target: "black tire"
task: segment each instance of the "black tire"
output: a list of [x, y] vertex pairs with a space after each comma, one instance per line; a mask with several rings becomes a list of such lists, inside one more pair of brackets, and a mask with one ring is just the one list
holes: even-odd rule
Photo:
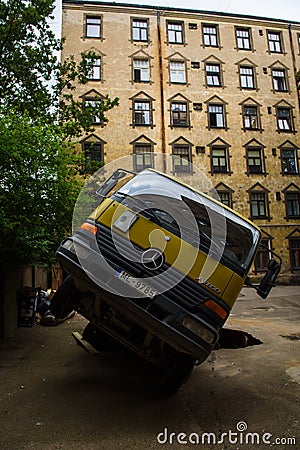
[[164, 397], [169, 397], [175, 394], [181, 386], [187, 382], [190, 377], [196, 361], [192, 356], [185, 354], [181, 353], [177, 353], [173, 363], [170, 364], [169, 368], [165, 371], [160, 380], [159, 387], [159, 393]]
[[68, 276], [59, 287], [57, 291], [54, 295], [51, 301], [50, 308], [51, 312], [53, 313], [55, 317], [59, 319], [63, 319], [71, 313], [74, 309], [76, 303], [76, 299], [80, 296], [80, 293], [76, 287], [74, 281], [72, 277]]

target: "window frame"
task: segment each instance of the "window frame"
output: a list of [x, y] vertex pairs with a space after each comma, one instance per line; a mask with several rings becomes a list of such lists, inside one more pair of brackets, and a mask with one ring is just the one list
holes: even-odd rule
[[[211, 87], [222, 87], [223, 83], [222, 84], [221, 67], [221, 63], [207, 62], [205, 64], [205, 74], [206, 86]], [[208, 66], [215, 67], [219, 68], [218, 69], [217, 71], [213, 70], [208, 70]], [[212, 77], [212, 83], [209, 82], [209, 77]], [[217, 81], [217, 84], [214, 83], [214, 79], [218, 80]]]
[[[103, 39], [102, 34], [103, 36], [103, 19], [102, 15], [96, 15], [88, 14], [86, 15], [85, 16], [85, 32], [84, 34], [86, 39]], [[100, 32], [95, 34], [91, 33], [91, 35], [88, 31], [89, 27], [94, 27]], [[94, 19], [95, 20], [99, 20], [99, 23], [89, 23], [89, 21]]]
[[[185, 144], [173, 143], [172, 146], [172, 153], [173, 173], [176, 174], [182, 174], [191, 173], [192, 171], [192, 154], [191, 145], [187, 143]], [[180, 164], [175, 164], [179, 156], [179, 158]], [[179, 150], [183, 151], [178, 153], [175, 152]], [[187, 161], [187, 164], [184, 164], [184, 161]]]
[[[217, 174], [230, 174], [230, 161], [229, 150], [227, 146], [218, 144], [219, 145], [212, 145], [210, 149], [210, 153], [211, 173], [212, 175]], [[224, 151], [224, 155], [218, 155], [214, 154], [214, 151]], [[214, 165], [214, 160], [216, 157], [218, 161], [218, 165]], [[224, 164], [220, 164], [221, 159], [222, 160], [226, 163]], [[224, 168], [224, 170], [220, 170], [220, 166]], [[215, 168], [218, 167], [218, 169]]]
[[[178, 60], [174, 59], [170, 59], [169, 64], [170, 83], [173, 84], [187, 84], [187, 72], [186, 61]], [[174, 67], [172, 70], [172, 65], [175, 65], [173, 64], [182, 65], [183, 69], [183, 70], [174, 69]], [[184, 81], [181, 81], [178, 76], [180, 74], [184, 74]], [[174, 76], [175, 73], [175, 78]], [[178, 77], [178, 81], [177, 79]]]
[[[184, 45], [185, 41], [184, 30], [184, 23], [183, 21], [171, 20], [167, 20], [166, 26], [167, 28], [167, 43], [169, 44]], [[171, 29], [172, 26], [176, 26], [181, 27], [178, 29]]]
[[[202, 23], [202, 34], [203, 46], [206, 47], [219, 47], [219, 29], [218, 25], [214, 24], [208, 24], [204, 23], [203, 25]], [[215, 30], [215, 33], [207, 32], [204, 30], [210, 30], [208, 29]], [[213, 42], [215, 39], [215, 43]]]
[[[154, 156], [153, 145], [150, 143], [145, 143], [135, 142], [133, 145], [133, 164], [134, 170], [135, 172], [139, 172], [147, 168], [154, 168]], [[146, 148], [150, 150], [148, 151], [139, 151], [137, 150], [142, 148]], [[143, 163], [139, 165], [138, 159], [142, 157]], [[145, 158], [146, 158], [149, 157], [150, 164], [146, 163], [145, 162]]]
[[[85, 164], [86, 164], [93, 161], [99, 162], [104, 161], [104, 145], [102, 141], [86, 141], [82, 143], [82, 149], [84, 153], [85, 160]], [[92, 154], [90, 153], [94, 154], [93, 147], [95, 148], [98, 147], [98, 150], [96, 151], [100, 156], [100, 158], [95, 158], [93, 157], [89, 158], [87, 157], [87, 153]], [[89, 150], [87, 149], [90, 148]]]
[[[243, 104], [242, 107], [243, 127], [243, 129], [247, 131], [248, 130], [254, 131], [261, 130], [260, 113], [259, 106], [257, 105], [247, 104]], [[251, 108], [255, 110], [256, 114], [247, 113], [245, 108]], [[253, 122], [253, 117], [255, 118], [255, 122], [257, 126], [252, 126]], [[249, 122], [249, 126], [247, 126], [247, 121]]]
[[[183, 101], [177, 100], [172, 100], [170, 103], [170, 113], [171, 117], [170, 120], [170, 124], [172, 128], [182, 127], [186, 127], [187, 129], [190, 125], [189, 114], [189, 106], [187, 101], [181, 100]], [[182, 110], [183, 112], [181, 115], [181, 110], [180, 106], [185, 106], [185, 110], [186, 111]], [[179, 106], [178, 112], [174, 109], [175, 105]], [[185, 120], [181, 120], [181, 116], [185, 116]], [[178, 120], [175, 119], [176, 115], [178, 115]]]
[[[268, 46], [269, 53], [283, 53], [282, 33], [279, 31], [267, 30], [267, 34]], [[277, 39], [271, 39], [272, 35], [273, 37], [277, 36], [279, 38]]]
[[[151, 79], [151, 74], [150, 59], [145, 57], [146, 58], [140, 57], [134, 57], [132, 60], [132, 78], [133, 82], [138, 83], [150, 83]], [[147, 70], [141, 66], [142, 67], [135, 67], [135, 63], [139, 62], [144, 62], [148, 63], [148, 65]], [[146, 72], [148, 75], [148, 79], [142, 79], [144, 78], [143, 73], [145, 76]], [[137, 73], [141, 74], [137, 77], [136, 75]]]
[[[250, 211], [251, 220], [256, 220], [265, 219], [270, 220], [269, 213], [268, 192], [264, 190], [260, 190], [254, 189], [255, 190], [250, 190], [248, 191], [249, 195]], [[254, 213], [254, 200], [256, 203], [257, 214]], [[263, 205], [263, 214], [259, 213], [261, 212], [261, 205]], [[255, 196], [256, 198], [253, 197]]]
[[[131, 38], [132, 42], [137, 42], [148, 43], [149, 41], [149, 21], [148, 19], [138, 18], [131, 18]], [[136, 23], [137, 24], [146, 24], [146, 26], [145, 27], [137, 26], [133, 25]], [[145, 36], [143, 39], [143, 32], [145, 29]], [[137, 37], [135, 37], [135, 36], [135, 31], [136, 29]]]
[[[251, 28], [249, 27], [235, 27], [236, 49], [240, 50], [251, 51], [253, 50]], [[238, 36], [239, 31], [240, 32], [247, 33], [247, 36]], [[244, 44], [248, 41], [249, 46], [248, 47]]]
[[[221, 103], [211, 102], [207, 104], [208, 122], [208, 129], [226, 129], [226, 117], [225, 104]], [[213, 108], [221, 108], [220, 112], [210, 110]], [[218, 121], [220, 117], [222, 119], [221, 121], [222, 125], [218, 125]]]
[[[290, 257], [291, 271], [300, 270], [300, 237], [289, 237], [289, 249]], [[294, 243], [298, 244], [298, 245], [294, 247], [293, 245]]]
[[[89, 96], [88, 95], [83, 97], [83, 102], [85, 107], [86, 106], [91, 105], [92, 107], [95, 106], [95, 103], [101, 102], [101, 98]], [[103, 125], [103, 120], [100, 118], [94, 115], [93, 114], [93, 118], [92, 125], [94, 126], [98, 125]]]
[[[255, 90], [256, 88], [256, 79], [254, 66], [250, 65], [246, 65], [240, 64], [239, 67], [239, 71], [240, 89], [251, 90]], [[246, 71], [249, 70], [252, 72], [250, 74], [244, 73], [242, 73], [242, 71]], [[250, 79], [252, 83], [248, 83]], [[250, 85], [248, 84], [252, 84], [252, 86]]]
[[[272, 244], [272, 238], [270, 237], [265, 237], [263, 236], [260, 242], [256, 255], [254, 259], [254, 264], [255, 272], [266, 272], [268, 269], [269, 260], [271, 259], [272, 251], [273, 251]], [[260, 263], [258, 266], [257, 262], [258, 258]]]
[[[291, 188], [284, 191], [285, 200], [286, 214], [286, 219], [288, 220], [299, 219], [300, 217], [300, 189], [296, 190]], [[290, 197], [293, 195], [294, 199]]]
[[[89, 81], [102, 81], [102, 57], [97, 55], [97, 59], [94, 62], [90, 72], [87, 77]], [[95, 69], [97, 69], [98, 67], [99, 75], [100, 76], [94, 76], [95, 74]], [[96, 64], [97, 61], [100, 61], [99, 64]]]
[[[264, 148], [261, 146], [248, 145], [250, 146], [246, 146], [246, 154], [247, 172], [248, 177], [249, 175], [266, 174]], [[249, 153], [251, 152], [259, 152], [259, 156], [257, 157], [254, 156], [250, 157]], [[260, 165], [254, 164], [250, 164], [250, 159], [252, 159], [255, 161], [260, 161]], [[251, 169], [254, 167], [258, 167], [261, 169], [259, 170], [255, 170]]]
[[[295, 131], [294, 128], [293, 118], [292, 111], [292, 107], [288, 106], [276, 106], [276, 112], [277, 130], [280, 134], [280, 132], [286, 133]], [[284, 110], [288, 112], [285, 116], [281, 115]], [[285, 126], [288, 125], [288, 128]]]
[[[276, 92], [288, 92], [289, 88], [288, 90], [287, 76], [286, 69], [280, 68], [272, 68], [272, 75], [273, 91]], [[283, 77], [279, 77], [274, 76], [274, 72], [281, 72], [283, 73]], [[282, 83], [283, 84], [283, 88], [280, 88], [280, 83]], [[283, 79], [283, 83], [282, 81]]]
[[[152, 100], [148, 99], [143, 99], [135, 98], [132, 100], [133, 104], [133, 108], [132, 106], [133, 114], [132, 123], [133, 127], [139, 127], [143, 126], [148, 127], [153, 127], [153, 115]], [[138, 104], [148, 106], [148, 108], [142, 108], [140, 109], [136, 107]], [[142, 120], [143, 117], [147, 119], [144, 123]], [[138, 119], [138, 117], [141, 117], [141, 123]]]
[[[298, 152], [297, 148], [293, 147], [289, 147], [291, 148], [280, 148], [280, 152], [281, 164], [282, 175], [295, 175], [299, 174], [299, 163]], [[283, 152], [289, 152], [287, 151], [292, 152], [291, 151], [295, 154], [293, 155], [295, 171], [289, 170], [285, 170], [287, 166], [284, 161], [288, 159], [288, 157], [283, 157]], [[289, 161], [288, 166], [291, 167], [290, 160], [289, 158]]]

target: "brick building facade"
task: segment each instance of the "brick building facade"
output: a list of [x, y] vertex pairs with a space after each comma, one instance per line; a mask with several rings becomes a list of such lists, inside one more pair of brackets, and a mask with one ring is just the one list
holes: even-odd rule
[[156, 167], [155, 152], [173, 155], [173, 173], [178, 176], [188, 174], [192, 163], [208, 176], [223, 202], [258, 224], [262, 228], [264, 248], [257, 254], [254, 273], [263, 272], [269, 247], [283, 257], [282, 281], [292, 282], [300, 279], [300, 186], [299, 173], [300, 141], [299, 134], [300, 116], [296, 74], [300, 67], [300, 23], [219, 13], [149, 6], [63, 0], [62, 35], [66, 37], [62, 58], [72, 54], [79, 60], [81, 51], [94, 50], [99, 57], [92, 69], [88, 86], [79, 86], [75, 94], [84, 102], [90, 102], [102, 96], [119, 97], [120, 105], [108, 112], [109, 123], [103, 124], [95, 117], [95, 132], [82, 137], [81, 147], [87, 158], [107, 163], [126, 155], [131, 155], [134, 169], [139, 170], [145, 167]]

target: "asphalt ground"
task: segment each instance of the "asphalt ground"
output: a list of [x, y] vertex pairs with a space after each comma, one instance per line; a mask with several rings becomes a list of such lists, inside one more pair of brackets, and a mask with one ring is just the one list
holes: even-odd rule
[[76, 345], [71, 335], [73, 331], [83, 332], [86, 321], [79, 315], [55, 327], [44, 327], [36, 324], [31, 328], [18, 327], [15, 339], [7, 342], [0, 342], [0, 449], [9, 450], [33, 449], [38, 450], [129, 450], [186, 449], [221, 450], [300, 449], [300, 443], [300, 385], [300, 329], [299, 324], [300, 286], [279, 286], [274, 288], [269, 299], [262, 301], [251, 288], [244, 288], [227, 323], [228, 328], [248, 332], [263, 344], [242, 348], [224, 348], [213, 352], [207, 361], [194, 369], [191, 379], [170, 399], [160, 399], [150, 386], [148, 368], [138, 360], [123, 352], [89, 354]]

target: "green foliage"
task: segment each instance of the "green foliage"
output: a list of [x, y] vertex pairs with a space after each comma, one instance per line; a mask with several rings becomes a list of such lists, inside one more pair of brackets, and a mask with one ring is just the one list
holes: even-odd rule
[[[90, 71], [97, 56], [93, 50], [82, 54], [79, 62], [72, 55], [60, 64], [56, 54], [62, 47], [63, 43], [56, 39], [48, 23], [54, 8], [54, 0], [0, 0], [0, 169], [1, 173], [0, 186], [0, 266], [43, 263], [50, 264], [54, 261], [55, 250], [63, 237], [71, 232], [73, 208], [83, 182], [81, 174], [84, 161], [74, 150], [74, 138], [93, 130], [93, 117], [99, 117], [102, 122], [107, 122], [105, 113], [118, 104], [118, 99], [100, 98], [92, 104], [85, 105], [74, 97], [75, 86], [87, 84]], [[87, 168], [91, 172], [94, 167], [92, 161]]]
[[12, 112], [0, 118], [0, 170], [2, 175], [0, 183], [0, 265], [34, 263], [38, 262], [47, 264], [53, 262], [56, 248], [65, 235], [70, 232], [74, 204], [83, 183], [75, 176], [82, 162], [76, 154], [72, 145], [67, 143], [60, 135], [57, 125], [49, 124], [34, 123], [26, 114]]
[[57, 64], [57, 58], [54, 52], [61, 49], [61, 42], [56, 39], [47, 22], [47, 17], [52, 13], [54, 6], [54, 0], [33, 0], [29, 1], [9, 0], [0, 2], [0, 101], [1, 106], [17, 107], [22, 110], [30, 112], [31, 116], [38, 114], [40, 110], [48, 111], [51, 105], [51, 97], [47, 83], [51, 78], [54, 68]]
[[0, 0], [0, 110], [12, 108], [29, 114], [31, 118], [43, 118], [48, 122], [59, 120], [62, 131], [67, 138], [77, 137], [83, 133], [93, 131], [92, 121], [94, 115], [98, 117], [104, 122], [108, 121], [104, 113], [118, 104], [118, 98], [112, 99], [108, 96], [99, 99], [87, 108], [82, 101], [76, 100], [73, 95], [77, 84], [84, 85], [88, 83], [88, 76], [98, 55], [93, 51], [82, 52], [80, 61], [76, 61], [72, 54], [62, 63], [57, 58], [58, 51], [62, 49], [63, 42], [57, 39], [50, 27], [48, 21], [54, 8], [54, 0]]

